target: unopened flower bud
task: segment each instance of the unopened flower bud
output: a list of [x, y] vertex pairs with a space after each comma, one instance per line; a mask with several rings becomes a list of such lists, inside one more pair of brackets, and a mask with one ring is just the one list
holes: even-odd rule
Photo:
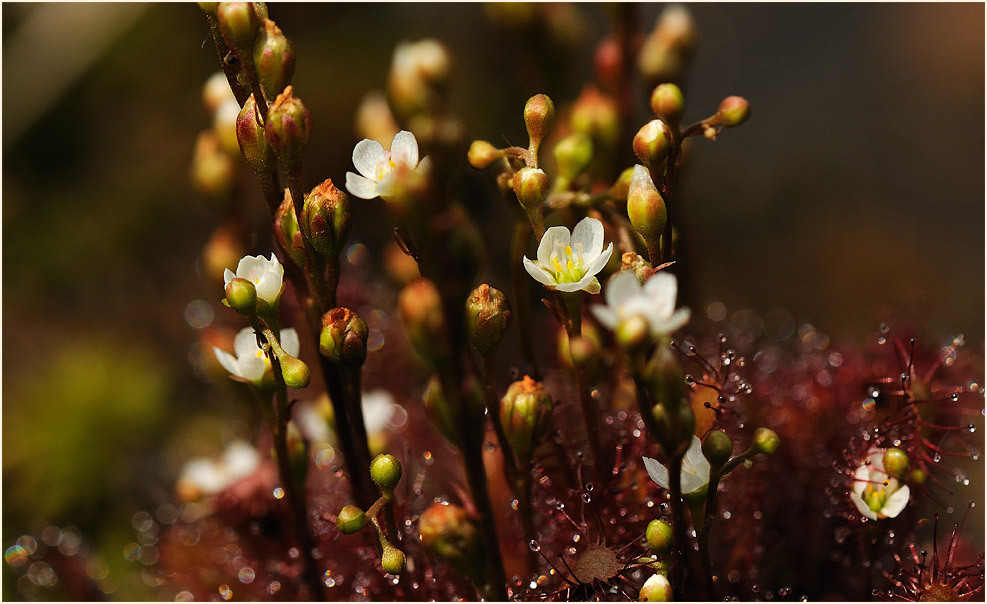
[[651, 341], [648, 323], [643, 316], [636, 314], [628, 317], [619, 323], [615, 332], [616, 341], [621, 348], [630, 353], [645, 351]]
[[286, 189], [284, 198], [275, 215], [274, 224], [275, 236], [281, 246], [288, 254], [294, 263], [300, 268], [304, 268], [306, 260], [301, 233], [297, 221], [290, 191]]
[[661, 574], [655, 574], [646, 581], [642, 587], [639, 594], [639, 601], [644, 602], [668, 602], [673, 601], [673, 594], [671, 586], [669, 582], [665, 576]]
[[652, 265], [640, 255], [635, 252], [625, 252], [621, 257], [621, 266], [619, 271], [629, 270], [634, 272], [635, 275], [642, 284], [646, 282], [654, 273]]
[[521, 380], [512, 383], [501, 401], [500, 410], [500, 417], [504, 432], [513, 452], [519, 463], [524, 464], [530, 460], [533, 450], [544, 435], [553, 406], [551, 397], [541, 383], [526, 376]]
[[368, 334], [368, 327], [364, 320], [347, 308], [341, 307], [336, 307], [325, 313], [322, 318], [322, 328], [319, 339], [319, 349], [321, 354], [328, 359], [351, 366], [360, 366], [365, 361], [367, 352], [366, 345]]
[[367, 520], [364, 511], [355, 505], [346, 505], [340, 511], [337, 517], [336, 524], [342, 534], [352, 534], [357, 532], [365, 526]]
[[765, 454], [772, 454], [780, 445], [780, 440], [777, 434], [773, 430], [763, 427], [755, 431], [753, 442], [755, 448], [758, 453]]
[[404, 571], [406, 563], [406, 556], [402, 551], [388, 544], [386, 544], [382, 551], [381, 560], [382, 568], [386, 574], [399, 575]]
[[313, 248], [327, 258], [337, 258], [349, 235], [350, 227], [350, 204], [347, 195], [334, 186], [330, 178], [313, 188], [303, 203], [302, 227]]
[[595, 361], [599, 358], [599, 347], [596, 342], [590, 338], [581, 336], [575, 336], [570, 339], [568, 349], [572, 363], [574, 367], [587, 369], [591, 367]]
[[254, 3], [248, 2], [220, 2], [216, 10], [216, 14], [220, 30], [224, 37], [236, 47], [241, 56], [252, 51], [253, 43], [257, 35], [261, 22]]
[[191, 174], [193, 184], [198, 191], [216, 201], [225, 202], [229, 200], [232, 194], [235, 169], [230, 157], [221, 151], [219, 139], [214, 132], [208, 131], [200, 133], [195, 146]]
[[401, 292], [398, 299], [398, 310], [406, 329], [409, 342], [418, 354], [428, 361], [435, 362], [444, 357], [444, 349], [440, 347], [444, 339], [445, 322], [439, 292], [431, 280], [419, 279], [408, 284]]
[[466, 302], [466, 319], [467, 335], [470, 341], [483, 358], [493, 353], [510, 324], [511, 318], [510, 304], [505, 295], [500, 291], [491, 287], [487, 284], [481, 284], [471, 293]]
[[724, 127], [734, 127], [743, 123], [749, 118], [750, 114], [749, 102], [745, 98], [738, 96], [729, 96], [721, 101], [717, 114]]
[[531, 97], [526, 103], [524, 110], [524, 119], [529, 137], [529, 148], [537, 149], [543, 140], [555, 118], [555, 107], [553, 102], [546, 94], [538, 94]]
[[611, 98], [600, 93], [595, 87], [586, 86], [577, 100], [573, 108], [570, 119], [570, 124], [573, 130], [589, 135], [598, 146], [603, 149], [612, 149], [616, 143], [620, 132], [620, 123], [619, 112], [615, 101]]
[[257, 111], [257, 106], [253, 95], [250, 95], [240, 110], [236, 123], [236, 136], [242, 154], [247, 164], [258, 174], [268, 174], [274, 166], [275, 159], [273, 151], [266, 139], [263, 125]]
[[714, 466], [721, 466], [727, 462], [732, 454], [733, 450], [733, 443], [729, 436], [724, 432], [720, 430], [713, 430], [706, 435], [702, 442], [702, 452], [705, 458]]
[[370, 468], [371, 477], [374, 483], [386, 494], [393, 494], [394, 489], [401, 477], [402, 472], [401, 465], [397, 458], [389, 454], [383, 454], [377, 456], [372, 462]]
[[630, 186], [634, 172], [634, 168], [630, 167], [621, 172], [617, 179], [611, 187], [610, 192], [610, 197], [615, 200], [626, 200], [628, 195]]
[[275, 98], [290, 83], [295, 67], [295, 53], [293, 43], [285, 37], [279, 27], [271, 19], [265, 19], [261, 27], [253, 48], [253, 61], [263, 93], [269, 98]]
[[646, 165], [655, 166], [668, 155], [671, 141], [671, 134], [666, 124], [660, 118], [647, 123], [638, 131], [633, 140], [633, 149], [638, 158]]
[[669, 523], [660, 519], [654, 519], [648, 525], [646, 531], [646, 539], [649, 549], [654, 553], [663, 557], [668, 554], [671, 550], [673, 539], [673, 529]]
[[682, 406], [683, 399], [685, 395], [685, 384], [683, 370], [675, 355], [668, 345], [659, 345], [653, 358], [649, 364], [648, 369], [651, 376], [652, 397], [655, 402], [663, 404], [672, 409]]
[[633, 174], [627, 197], [627, 206], [628, 216], [632, 225], [649, 246], [657, 246], [666, 226], [667, 220], [667, 211], [665, 203], [661, 195], [658, 191], [647, 168], [637, 164], [633, 169]]
[[684, 97], [680, 88], [675, 83], [664, 83], [659, 85], [653, 90], [650, 101], [651, 107], [654, 113], [660, 118], [668, 123], [675, 124], [680, 121], [684, 108]]
[[479, 585], [482, 581], [484, 564], [479, 529], [463, 508], [450, 504], [434, 503], [423, 512], [418, 523], [421, 542], [424, 548], [431, 556], [447, 561]]
[[512, 181], [512, 186], [517, 197], [523, 207], [529, 212], [538, 209], [549, 192], [549, 178], [542, 169], [526, 167], [516, 173]]
[[225, 290], [227, 304], [240, 314], [251, 315], [256, 312], [256, 306], [257, 296], [255, 284], [248, 279], [238, 278], [233, 278], [226, 286]]
[[576, 131], [560, 141], [552, 151], [558, 168], [558, 175], [560, 179], [569, 182], [573, 180], [588, 167], [593, 158], [594, 149], [591, 138], [586, 134]]
[[909, 459], [906, 453], [898, 448], [891, 448], [884, 452], [882, 459], [883, 466], [888, 475], [897, 479], [902, 479], [908, 471], [910, 463]]
[[487, 141], [483, 140], [474, 140], [471, 144], [468, 153], [468, 160], [471, 166], [478, 169], [486, 169], [504, 157], [504, 151], [495, 147]]
[[284, 352], [278, 359], [281, 366], [281, 372], [286, 385], [293, 388], [304, 388], [308, 386], [310, 382], [310, 370], [305, 362]]
[[274, 153], [287, 169], [292, 170], [299, 168], [301, 163], [303, 152], [308, 140], [311, 126], [311, 117], [301, 100], [293, 96], [292, 87], [288, 85], [269, 108], [265, 128], [265, 135]]
[[210, 76], [203, 87], [202, 94], [203, 104], [210, 114], [215, 113], [221, 105], [230, 100], [237, 102], [232, 92], [227, 78], [224, 72], [219, 71]]

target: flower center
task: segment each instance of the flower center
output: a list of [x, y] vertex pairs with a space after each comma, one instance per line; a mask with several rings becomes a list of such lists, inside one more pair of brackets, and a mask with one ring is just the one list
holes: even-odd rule
[[378, 163], [376, 173], [376, 180], [380, 181], [396, 167], [396, 163], [391, 158], [389, 153], [385, 159]]
[[889, 496], [888, 491], [885, 484], [869, 484], [865, 489], [862, 497], [864, 501], [873, 512], [878, 513], [882, 510]]
[[586, 273], [582, 256], [583, 250], [581, 244], [577, 244], [577, 249], [575, 252], [571, 246], [566, 246], [563, 250], [561, 245], [557, 245], [555, 250], [552, 253], [550, 261], [554, 270], [556, 281], [560, 283], [565, 282], [579, 282]]

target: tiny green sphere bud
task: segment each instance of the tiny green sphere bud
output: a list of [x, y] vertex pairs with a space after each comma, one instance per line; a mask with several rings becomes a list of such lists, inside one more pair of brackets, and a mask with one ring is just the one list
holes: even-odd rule
[[898, 479], [902, 479], [908, 471], [910, 465], [910, 461], [906, 453], [898, 448], [890, 448], [883, 454], [882, 461], [885, 470], [889, 476]]
[[487, 141], [483, 140], [474, 140], [471, 144], [468, 153], [468, 160], [471, 166], [478, 169], [486, 169], [504, 157], [504, 151], [495, 147]]
[[667, 221], [667, 210], [664, 200], [654, 184], [648, 169], [640, 165], [636, 165], [633, 169], [633, 173], [627, 196], [627, 209], [629, 219], [632, 225], [649, 246], [657, 246], [664, 231]]
[[257, 111], [257, 107], [254, 96], [250, 95], [239, 112], [236, 123], [236, 134], [241, 152], [248, 166], [259, 174], [266, 174], [274, 167], [275, 157], [272, 149], [266, 140], [264, 127]]
[[286, 385], [290, 387], [299, 389], [307, 387], [310, 382], [310, 371], [306, 363], [299, 359], [285, 353], [279, 360], [281, 367], [281, 372]]
[[725, 432], [718, 430], [713, 430], [703, 439], [702, 446], [702, 452], [711, 465], [716, 466], [721, 466], [728, 461], [733, 451], [733, 444], [731, 439]]
[[588, 167], [593, 158], [594, 150], [592, 140], [588, 135], [576, 131], [560, 141], [552, 151], [558, 167], [559, 177], [567, 181], [572, 181]]
[[226, 297], [229, 306], [241, 314], [250, 315], [256, 313], [256, 303], [257, 299], [256, 288], [253, 282], [247, 279], [239, 278], [234, 278], [227, 284], [225, 289]]
[[664, 83], [656, 87], [653, 92], [650, 101], [652, 110], [658, 117], [667, 122], [674, 124], [680, 122], [684, 107], [684, 98], [681, 89], [675, 83]]
[[306, 259], [302, 237], [296, 217], [292, 198], [289, 190], [285, 188], [285, 196], [275, 215], [274, 226], [275, 236], [282, 248], [287, 251], [288, 255], [299, 268], [304, 268]]
[[734, 127], [743, 123], [749, 118], [750, 112], [749, 103], [745, 98], [738, 96], [729, 96], [722, 100], [717, 113], [721, 123], [726, 127]]
[[909, 482], [912, 482], [916, 484], [923, 484], [927, 478], [927, 474], [923, 470], [916, 468], [909, 473]]
[[275, 98], [291, 81], [295, 66], [295, 52], [293, 43], [283, 35], [282, 31], [271, 19], [265, 19], [261, 27], [253, 48], [253, 61], [263, 93], [269, 98]]
[[216, 10], [219, 28], [224, 37], [235, 46], [241, 55], [251, 52], [261, 22], [254, 3], [246, 2], [220, 2]]
[[392, 493], [394, 489], [401, 477], [401, 465], [397, 458], [389, 454], [383, 454], [378, 456], [371, 462], [370, 472], [373, 482], [386, 493]]
[[531, 146], [537, 147], [544, 138], [555, 117], [555, 107], [553, 101], [546, 95], [542, 94], [538, 94], [531, 97], [526, 103], [524, 110], [524, 119], [528, 134]]
[[302, 230], [314, 249], [327, 258], [334, 258], [338, 256], [348, 238], [350, 230], [350, 203], [347, 195], [334, 186], [330, 178], [313, 188], [303, 203]]
[[660, 519], [654, 519], [648, 525], [646, 531], [646, 538], [649, 549], [654, 553], [660, 556], [664, 556], [670, 552], [673, 539], [673, 530], [671, 525], [665, 521]]
[[618, 345], [626, 351], [630, 352], [643, 351], [649, 345], [651, 341], [648, 324], [645, 318], [640, 315], [635, 314], [628, 317], [620, 322], [615, 331], [615, 335]]
[[500, 291], [491, 287], [487, 284], [481, 284], [471, 293], [466, 302], [466, 320], [467, 334], [470, 341], [483, 358], [493, 353], [510, 324], [511, 316], [510, 304], [505, 295]]
[[757, 429], [754, 435], [754, 445], [757, 452], [763, 454], [770, 454], [777, 450], [780, 445], [780, 439], [776, 433], [771, 429], [762, 427]]
[[319, 338], [319, 349], [321, 354], [328, 359], [339, 362], [349, 366], [360, 366], [365, 361], [367, 352], [366, 345], [368, 337], [368, 327], [365, 321], [346, 307], [335, 307], [322, 316], [322, 328]]
[[639, 601], [644, 602], [666, 602], [673, 601], [673, 594], [671, 586], [669, 582], [665, 576], [661, 574], [655, 574], [646, 581], [642, 587], [639, 594]]
[[364, 511], [357, 506], [353, 505], [347, 505], [342, 508], [337, 517], [336, 524], [342, 534], [352, 534], [357, 532], [365, 526], [367, 520]]
[[381, 562], [384, 572], [393, 575], [399, 575], [404, 571], [406, 563], [406, 556], [402, 551], [388, 544], [384, 548], [381, 557]]
[[544, 435], [547, 428], [553, 405], [551, 397], [542, 384], [526, 376], [524, 378], [511, 384], [501, 401], [500, 416], [502, 427], [513, 452], [520, 464], [526, 464], [531, 458], [532, 452]]
[[522, 206], [529, 211], [536, 210], [542, 203], [549, 191], [549, 178], [543, 170], [535, 168], [525, 167], [516, 173], [512, 181], [512, 186], [515, 193]]
[[265, 135], [274, 153], [287, 169], [294, 170], [300, 167], [304, 149], [308, 141], [311, 124], [311, 115], [300, 99], [294, 97], [292, 87], [288, 85], [269, 108], [265, 128]]
[[646, 165], [655, 166], [668, 155], [671, 142], [671, 133], [666, 124], [660, 118], [647, 123], [638, 131], [633, 140], [633, 149], [638, 158]]

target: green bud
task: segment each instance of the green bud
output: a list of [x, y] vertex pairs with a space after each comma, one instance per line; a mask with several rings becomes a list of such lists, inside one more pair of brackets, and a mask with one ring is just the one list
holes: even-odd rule
[[718, 430], [713, 430], [706, 435], [702, 443], [702, 453], [712, 466], [721, 466], [727, 462], [732, 454], [733, 450], [733, 444], [731, 439], [725, 432]]
[[574, 105], [570, 120], [570, 124], [573, 130], [589, 135], [597, 146], [598, 151], [614, 148], [620, 133], [620, 118], [616, 102], [611, 98], [600, 93], [595, 87], [586, 86]]
[[558, 167], [559, 178], [567, 182], [571, 182], [588, 167], [593, 158], [594, 149], [591, 138], [583, 133], [575, 132], [560, 141], [552, 151]]
[[336, 524], [342, 534], [352, 534], [357, 532], [365, 526], [367, 520], [364, 511], [354, 505], [347, 505], [342, 508], [337, 517]]
[[611, 187], [610, 192], [610, 197], [615, 200], [626, 200], [629, 193], [630, 186], [634, 172], [634, 167], [625, 169], [619, 176]]
[[199, 192], [217, 201], [226, 203], [232, 197], [235, 168], [229, 156], [221, 150], [219, 139], [214, 132], [207, 131], [200, 133], [195, 146], [191, 174], [192, 183]]
[[599, 358], [599, 347], [595, 341], [589, 337], [575, 336], [569, 342], [568, 349], [573, 366], [578, 368], [589, 369]]
[[319, 338], [319, 349], [321, 354], [328, 359], [353, 367], [358, 367], [362, 365], [366, 358], [367, 351], [366, 346], [368, 335], [368, 327], [364, 320], [347, 308], [341, 307], [335, 307], [322, 316], [322, 328]]
[[681, 89], [675, 83], [663, 83], [656, 87], [651, 96], [650, 102], [652, 110], [657, 116], [668, 123], [675, 124], [680, 121], [684, 107], [684, 98]]
[[455, 505], [434, 503], [423, 512], [418, 523], [421, 544], [429, 555], [447, 561], [477, 584], [482, 584], [484, 564], [484, 558], [479, 529], [463, 508]]
[[281, 366], [281, 372], [286, 385], [290, 387], [299, 389], [307, 387], [310, 382], [310, 371], [306, 363], [305, 364], [302, 360], [282, 352], [278, 359]]
[[245, 53], [250, 53], [261, 22], [254, 3], [246, 2], [220, 2], [216, 10], [219, 28], [224, 37], [236, 47], [241, 56]]
[[393, 494], [394, 489], [401, 477], [401, 465], [397, 458], [389, 454], [383, 454], [377, 456], [372, 462], [370, 468], [371, 477], [374, 483], [386, 494]]
[[290, 191], [286, 189], [284, 198], [276, 213], [274, 221], [274, 231], [277, 239], [282, 248], [286, 250], [293, 262], [300, 268], [305, 268], [306, 258], [301, 233], [297, 221]]
[[255, 284], [249, 280], [241, 278], [233, 278], [226, 286], [225, 290], [227, 304], [240, 314], [251, 315], [256, 312], [256, 306], [257, 298]]
[[646, 351], [648, 347], [652, 342], [647, 321], [640, 315], [633, 315], [621, 321], [616, 328], [615, 333], [616, 340], [619, 346], [629, 353], [638, 353]]
[[646, 538], [649, 549], [654, 553], [663, 557], [667, 555], [671, 550], [673, 538], [673, 530], [671, 525], [665, 521], [660, 519], [654, 519], [648, 525], [646, 531]]
[[638, 131], [633, 140], [633, 150], [642, 163], [648, 166], [657, 166], [668, 155], [671, 143], [671, 133], [665, 123], [658, 118], [647, 123]]
[[739, 96], [729, 96], [722, 100], [717, 112], [720, 122], [726, 127], [735, 127], [745, 122], [750, 117], [750, 110], [748, 101], [744, 98]]
[[897, 447], [888, 449], [883, 455], [882, 462], [885, 470], [889, 476], [898, 479], [902, 479], [908, 471], [910, 465], [910, 461], [906, 453]]
[[763, 427], [755, 431], [753, 442], [755, 448], [758, 453], [767, 455], [773, 453], [780, 445], [780, 440], [777, 434], [773, 430]]
[[269, 19], [265, 19], [261, 27], [253, 48], [253, 60], [264, 95], [268, 98], [274, 98], [290, 83], [295, 67], [295, 55], [293, 43], [285, 37], [279, 27]]
[[384, 572], [393, 575], [399, 575], [404, 571], [406, 563], [406, 556], [402, 551], [386, 543], [381, 556], [381, 562]]
[[537, 149], [555, 118], [555, 107], [553, 102], [547, 95], [538, 94], [531, 97], [526, 103], [524, 110], [524, 119], [530, 141], [529, 148]]
[[627, 206], [628, 216], [632, 225], [650, 247], [658, 245], [667, 223], [667, 211], [665, 203], [652, 180], [648, 169], [640, 165], [636, 165], [633, 169], [633, 175], [627, 197]]
[[515, 456], [522, 466], [530, 461], [532, 453], [546, 431], [553, 406], [552, 399], [541, 383], [527, 376], [511, 384], [501, 401], [500, 410], [500, 418], [504, 432]]
[[471, 144], [468, 153], [468, 160], [472, 167], [479, 169], [486, 169], [504, 157], [504, 151], [495, 147], [487, 141], [483, 140], [474, 140]]
[[347, 195], [334, 186], [330, 178], [311, 190], [303, 203], [302, 227], [305, 235], [313, 247], [325, 257], [331, 259], [337, 257], [349, 236], [350, 226], [350, 204]]
[[257, 113], [257, 106], [253, 95], [250, 95], [241, 109], [236, 121], [236, 136], [242, 154], [247, 164], [257, 173], [263, 175], [269, 173], [275, 165], [275, 156], [265, 137], [264, 127], [260, 118]]
[[533, 211], [540, 207], [549, 191], [549, 178], [542, 169], [524, 167], [516, 173], [512, 181], [512, 187], [521, 205], [528, 211]]
[[483, 358], [493, 353], [510, 324], [511, 316], [510, 304], [505, 295], [500, 291], [491, 287], [487, 284], [481, 284], [471, 293], [466, 302], [466, 319], [467, 335], [470, 341]]
[[269, 108], [265, 125], [265, 136], [274, 153], [289, 171], [300, 168], [304, 149], [308, 141], [311, 124], [311, 115], [300, 99], [294, 97], [292, 87], [288, 85]]
[[916, 468], [910, 472], [909, 477], [909, 482], [912, 482], [916, 484], [923, 484], [927, 478], [927, 474], [923, 470]]
[[439, 291], [430, 280], [420, 279], [410, 283], [403, 288], [398, 298], [398, 310], [404, 324], [409, 342], [414, 350], [427, 361], [434, 363], [440, 362], [446, 355], [444, 343], [446, 326]]
[[646, 581], [642, 587], [639, 594], [639, 601], [644, 602], [666, 602], [673, 601], [673, 594], [671, 586], [669, 582], [665, 576], [661, 574], [655, 574]]

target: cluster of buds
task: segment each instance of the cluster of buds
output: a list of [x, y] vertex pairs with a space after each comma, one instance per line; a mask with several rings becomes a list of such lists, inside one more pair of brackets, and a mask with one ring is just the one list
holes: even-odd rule
[[347, 535], [357, 533], [369, 523], [376, 537], [376, 547], [380, 558], [382, 570], [387, 574], [400, 575], [406, 568], [406, 554], [391, 542], [397, 535], [388, 535], [378, 518], [385, 506], [392, 505], [395, 489], [402, 476], [402, 467], [400, 462], [395, 456], [388, 454], [380, 454], [370, 464], [370, 476], [381, 492], [380, 498], [366, 511], [355, 505], [350, 504], [343, 507], [337, 515], [336, 524], [340, 532]]
[[680, 82], [683, 78], [696, 46], [697, 36], [695, 25], [688, 9], [680, 5], [670, 5], [663, 10], [659, 16], [654, 29], [645, 40], [639, 52], [637, 64], [638, 71], [646, 81], [655, 83], [662, 82]]

